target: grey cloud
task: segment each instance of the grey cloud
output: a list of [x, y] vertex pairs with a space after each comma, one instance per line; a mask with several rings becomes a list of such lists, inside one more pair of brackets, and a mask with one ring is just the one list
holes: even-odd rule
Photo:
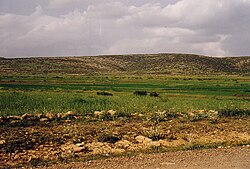
[[1, 10], [0, 21], [0, 54], [7, 57], [28, 56], [81, 55], [115, 54], [128, 53], [148, 53], [171, 52], [193, 53], [209, 55], [245, 55], [249, 54], [250, 50], [247, 45], [250, 41], [249, 29], [250, 25], [250, 0], [203, 0], [202, 2], [198, 0], [144, 0], [140, 1], [124, 0], [88, 0], [84, 1], [78, 0], [59, 0], [43, 1], [35, 0], [34, 3], [27, 1], [33, 8], [32, 12], [27, 13], [24, 15], [17, 11], [15, 15], [15, 7], [4, 0], [6, 4]]

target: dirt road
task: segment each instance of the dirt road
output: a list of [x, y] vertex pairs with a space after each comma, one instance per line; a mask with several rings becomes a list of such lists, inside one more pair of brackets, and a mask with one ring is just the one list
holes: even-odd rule
[[85, 169], [110, 169], [114, 168], [121, 169], [178, 169], [182, 168], [189, 169], [250, 169], [250, 147], [237, 147], [235, 148], [223, 148], [219, 149], [199, 150], [189, 151], [171, 152], [156, 154], [143, 154], [133, 157], [125, 157], [111, 158], [102, 160], [98, 160], [86, 162], [82, 162], [67, 164], [60, 164], [48, 167], [43, 167], [43, 169], [70, 169], [74, 168]]

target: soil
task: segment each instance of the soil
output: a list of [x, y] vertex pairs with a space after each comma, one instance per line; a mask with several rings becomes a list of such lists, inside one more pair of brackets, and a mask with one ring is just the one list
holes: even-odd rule
[[178, 169], [182, 168], [189, 169], [225, 169], [248, 169], [250, 165], [250, 147], [236, 147], [234, 148], [229, 148], [213, 149], [201, 150], [185, 151], [173, 152], [154, 154], [142, 154], [137, 156], [129, 157], [122, 157], [105, 159], [85, 162], [72, 163], [68, 164], [60, 164], [48, 167], [43, 167], [40, 169], [62, 169], [77, 168], [100, 169], [114, 168], [125, 169]]
[[[24, 115], [21, 117], [14, 117], [2, 118], [2, 122], [0, 126], [0, 168], [27, 167], [49, 166], [53, 164], [58, 164], [58, 167], [65, 166], [75, 165], [81, 167], [108, 168], [111, 163], [115, 166], [129, 168], [142, 168], [147, 167], [158, 168], [166, 166], [177, 166], [182, 165], [193, 166], [200, 165], [200, 159], [205, 160], [203, 163], [209, 166], [226, 164], [227, 158], [231, 159], [229, 165], [234, 161], [244, 166], [247, 161], [249, 165], [249, 148], [240, 148], [198, 151], [191, 152], [187, 151], [174, 153], [156, 154], [151, 153], [170, 152], [181, 150], [189, 150], [213, 148], [222, 148], [229, 147], [246, 146], [250, 145], [250, 121], [249, 117], [236, 118], [220, 118], [215, 121], [205, 120], [191, 121], [187, 119], [174, 119], [162, 122], [149, 121], [142, 119], [120, 119], [104, 121], [96, 119], [82, 120], [77, 117], [72, 117], [72, 112], [67, 112], [68, 118], [64, 117], [53, 121], [49, 114], [38, 118], [30, 115]], [[105, 160], [95, 160], [109, 157]], [[82, 161], [82, 163], [72, 163], [72, 162]], [[95, 159], [93, 163], [87, 161]], [[151, 154], [152, 155], [139, 155], [142, 154]], [[120, 156], [119, 159], [114, 157]]]

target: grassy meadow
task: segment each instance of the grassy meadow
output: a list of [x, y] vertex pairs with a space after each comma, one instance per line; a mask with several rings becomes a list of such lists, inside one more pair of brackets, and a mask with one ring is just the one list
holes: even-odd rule
[[[11, 115], [20, 115], [26, 113], [48, 113], [46, 112], [58, 113], [72, 111], [82, 115], [93, 115], [94, 111], [108, 110], [112, 109], [116, 111], [118, 116], [125, 116], [132, 113], [139, 113], [144, 114], [159, 111], [165, 111], [173, 113], [181, 112], [183, 113], [198, 110], [213, 110], [227, 112], [243, 112], [249, 114], [250, 108], [250, 77], [226, 76], [205, 76], [201, 77], [195, 76], [120, 76], [86, 76], [76, 75], [54, 76], [30, 76], [0, 76], [0, 115], [4, 116]], [[148, 96], [139, 96], [132, 94], [136, 91], [148, 91]], [[104, 92], [108, 92], [114, 96], [107, 96], [97, 95], [97, 92]], [[157, 92], [160, 97], [151, 97], [149, 92]]]

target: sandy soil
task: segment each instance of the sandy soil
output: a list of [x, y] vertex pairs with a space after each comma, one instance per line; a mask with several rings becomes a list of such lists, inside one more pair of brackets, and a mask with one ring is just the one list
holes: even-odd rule
[[43, 167], [40, 169], [68, 169], [77, 168], [82, 169], [86, 168], [91, 169], [108, 169], [112, 168], [127, 169], [181, 169], [179, 168], [191, 169], [249, 169], [250, 163], [250, 146], [246, 147], [223, 148], [202, 150], [171, 152], [156, 154], [143, 154], [133, 157], [121, 157], [98, 160], [86, 162], [81, 162], [66, 164], [59, 164], [47, 167]]

